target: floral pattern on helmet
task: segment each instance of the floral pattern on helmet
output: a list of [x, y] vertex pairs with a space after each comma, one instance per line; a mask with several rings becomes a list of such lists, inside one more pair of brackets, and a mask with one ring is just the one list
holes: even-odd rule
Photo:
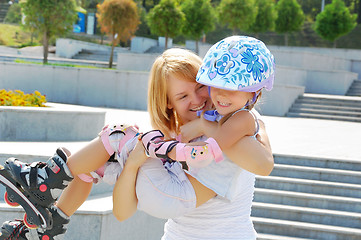
[[274, 60], [273, 56], [263, 42], [254, 38], [245, 36], [233, 36], [224, 39], [212, 46], [207, 53], [199, 70], [196, 78], [198, 82], [208, 86], [230, 90], [236, 90], [254, 92], [266, 87], [265, 88], [270, 91], [273, 85], [275, 69]]
[[232, 60], [229, 54], [224, 54], [220, 59], [220, 60], [216, 62], [215, 67], [217, 69], [217, 73], [223, 75], [227, 74], [229, 73], [231, 68], [233, 68], [235, 65], [234, 61]]

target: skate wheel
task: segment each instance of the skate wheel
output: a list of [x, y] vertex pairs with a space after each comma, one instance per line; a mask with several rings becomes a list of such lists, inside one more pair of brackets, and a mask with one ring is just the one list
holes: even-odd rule
[[7, 204], [13, 207], [16, 207], [20, 205], [21, 204], [19, 204], [16, 202], [12, 201], [9, 197], [8, 193], [6, 192], [5, 191], [4, 199]]
[[29, 223], [28, 218], [27, 220], [27, 215], [25, 212], [24, 216], [23, 221], [24, 219], [24, 224], [30, 229], [36, 229], [39, 227], [37, 225]]
[[50, 240], [50, 237], [47, 235], [43, 235], [45, 236], [42, 236], [41, 240]]

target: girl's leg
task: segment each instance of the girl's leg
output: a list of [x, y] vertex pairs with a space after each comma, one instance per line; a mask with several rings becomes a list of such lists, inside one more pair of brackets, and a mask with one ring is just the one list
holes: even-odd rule
[[68, 166], [73, 175], [76, 176], [80, 174], [87, 173], [94, 171], [102, 166], [107, 162], [110, 157], [103, 144], [102, 140], [99, 137], [94, 139], [88, 144], [84, 147], [69, 157], [67, 163]]
[[69, 156], [68, 159], [67, 164], [74, 177], [74, 179], [62, 193], [57, 202], [56, 206], [65, 213], [69, 217], [82, 205], [87, 198], [91, 190], [92, 186], [92, 182], [86, 182], [80, 179], [77, 175], [91, 172], [99, 168], [105, 164], [109, 158], [108, 152], [106, 151], [100, 138], [99, 137], [94, 139], [88, 144], [84, 147], [72, 155], [67, 152]]
[[78, 208], [84, 203], [88, 196], [90, 192], [92, 187], [92, 183], [86, 182], [85, 182], [78, 177], [76, 176], [74, 179], [63, 192], [60, 197], [56, 204], [56, 206], [60, 209], [68, 216], [69, 216], [73, 215]]

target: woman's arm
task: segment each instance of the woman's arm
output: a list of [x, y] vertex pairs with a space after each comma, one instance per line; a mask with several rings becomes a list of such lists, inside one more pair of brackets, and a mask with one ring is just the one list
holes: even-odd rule
[[135, 187], [137, 174], [140, 166], [145, 162], [147, 158], [144, 153], [144, 149], [141, 142], [139, 140], [134, 150], [130, 154], [120, 175], [114, 187], [113, 192], [113, 213], [116, 218], [120, 221], [124, 221], [130, 217], [136, 212], [138, 200], [137, 200]]

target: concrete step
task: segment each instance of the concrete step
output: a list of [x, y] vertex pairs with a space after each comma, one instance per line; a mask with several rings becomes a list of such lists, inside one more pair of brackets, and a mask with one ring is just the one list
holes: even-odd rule
[[358, 228], [349, 228], [318, 224], [308, 223], [293, 221], [253, 217], [252, 219], [256, 230], [260, 233], [270, 233], [285, 236], [292, 236], [296, 237], [317, 239], [321, 240], [340, 239], [357, 240], [361, 239], [361, 230]]
[[361, 213], [356, 213], [340, 211], [312, 208], [292, 206], [284, 205], [253, 202], [252, 207], [252, 217], [259, 217], [271, 219], [275, 219], [295, 221], [320, 224], [337, 226], [353, 228], [359, 228], [361, 225]]
[[349, 89], [349, 91], [352, 90], [356, 90], [361, 91], [361, 83], [357, 83], [356, 85], [354, 82], [354, 85], [353, 83]]
[[296, 100], [296, 103], [302, 102], [305, 103], [311, 103], [322, 104], [331, 105], [346, 106], [357, 107], [361, 107], [361, 97], [343, 96], [330, 95], [320, 94], [313, 94], [305, 93]]
[[[88, 54], [103, 55], [110, 55], [111, 51], [111, 50], [110, 46], [108, 50], [94, 50], [88, 49], [84, 49], [78, 54]], [[117, 54], [117, 52], [118, 51], [114, 50], [114, 54]]]
[[360, 92], [361, 90], [361, 85], [353, 85], [355, 86], [351, 86], [351, 87], [348, 91], [348, 92], [353, 91]]
[[257, 202], [269, 203], [285, 205], [315, 208], [332, 210], [352, 212], [361, 213], [361, 199], [359, 198], [344, 197], [327, 195], [307, 193], [303, 193], [290, 191], [267, 189], [257, 188], [255, 190], [254, 201]]
[[349, 91], [345, 94], [348, 96], [361, 96], [361, 91], [359, 90], [352, 90], [350, 91]]
[[361, 81], [359, 80], [354, 80], [350, 88], [355, 87], [361, 87]]
[[[159, 240], [163, 234], [163, 231], [165, 220], [152, 217], [144, 213], [139, 211], [129, 219], [123, 222], [118, 222], [112, 213], [112, 197], [108, 194], [87, 200], [72, 217], [66, 234], [64, 239], [95, 240], [107, 240], [111, 239], [128, 240], [142, 239]], [[16, 218], [21, 219], [24, 213], [23, 209], [19, 207], [14, 208], [9, 206], [4, 203], [0, 203], [0, 223]]]
[[298, 110], [296, 109], [309, 108], [326, 110], [339, 111], [356, 112], [360, 112], [361, 114], [361, 108], [356, 106], [357, 107], [343, 106], [338, 106], [322, 104], [312, 103], [294, 103], [291, 107], [291, 109], [295, 109], [296, 112]]
[[308, 157], [291, 155], [279, 154], [274, 154], [274, 159], [276, 164], [282, 164], [299, 166], [303, 166], [323, 168], [337, 169], [348, 170], [361, 171], [361, 166], [360, 162], [355, 160], [335, 159], [324, 158], [314, 157]]
[[279, 190], [296, 192], [305, 193], [311, 193], [345, 197], [356, 198], [361, 198], [361, 184], [354, 184], [333, 182], [321, 181], [303, 179], [282, 177], [262, 176], [256, 176], [256, 181], [255, 186], [258, 188]]
[[[84, 49], [78, 54], [73, 57], [73, 59], [92, 60], [102, 61], [106, 61], [108, 62], [110, 58], [111, 53], [110, 49], [109, 51], [99, 50], [88, 50]], [[118, 52], [114, 51], [113, 60], [113, 62], [116, 62], [117, 58], [117, 53]]]
[[311, 167], [299, 166], [279, 164], [275, 164], [273, 171], [272, 170], [271, 176], [277, 176], [284, 177], [305, 179], [323, 181], [328, 181], [342, 183], [346, 183], [361, 184], [361, 171], [357, 171], [334, 169], [330, 169]]
[[257, 240], [313, 240], [310, 238], [302, 238], [286, 236], [275, 235], [271, 234], [257, 233]]
[[286, 114], [287, 117], [306, 118], [313, 118], [329, 120], [347, 121], [354, 122], [361, 122], [361, 118], [356, 117], [342, 116], [329, 115], [312, 113], [298, 113], [290, 112]]
[[317, 108], [316, 106], [314, 107], [295, 107], [293, 105], [289, 111], [289, 113], [303, 113], [318, 114], [336, 116], [346, 116], [350, 117], [361, 118], [361, 111], [355, 111], [339, 110], [333, 109], [335, 110], [321, 109]]

